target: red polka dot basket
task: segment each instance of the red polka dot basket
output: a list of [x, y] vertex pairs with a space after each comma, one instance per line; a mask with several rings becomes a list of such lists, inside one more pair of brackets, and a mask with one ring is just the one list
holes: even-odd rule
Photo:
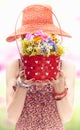
[[60, 65], [60, 56], [51, 56], [53, 55], [47, 56], [40, 56], [42, 55], [38, 56], [29, 56], [23, 55], [25, 56], [22, 56], [23, 63], [25, 68], [25, 72], [27, 79], [31, 79], [34, 78], [36, 80], [51, 80], [52, 78], [56, 79], [56, 76], [59, 71]]

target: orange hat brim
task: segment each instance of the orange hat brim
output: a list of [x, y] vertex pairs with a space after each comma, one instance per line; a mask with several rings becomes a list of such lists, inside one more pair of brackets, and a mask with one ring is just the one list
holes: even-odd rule
[[34, 33], [39, 30], [43, 30], [41, 31], [46, 32], [61, 36], [66, 37], [67, 37], [71, 38], [72, 36], [66, 32], [61, 29], [61, 30], [56, 26], [54, 25], [53, 27], [53, 24], [48, 24], [44, 25], [46, 24], [42, 25], [43, 24], [39, 25], [35, 26], [37, 25], [32, 25], [28, 26], [30, 25], [25, 25], [20, 28], [6, 38], [6, 41], [11, 42], [15, 40], [20, 37], [22, 36], [20, 35], [24, 35], [28, 33]]

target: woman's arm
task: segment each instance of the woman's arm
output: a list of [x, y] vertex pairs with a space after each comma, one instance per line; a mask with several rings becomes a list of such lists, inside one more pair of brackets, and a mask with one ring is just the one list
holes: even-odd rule
[[[56, 101], [57, 105], [58, 111], [62, 120], [62, 122], [66, 122], [70, 120], [72, 115], [74, 102], [74, 96], [75, 82], [76, 77], [75, 76], [75, 66], [72, 62], [71, 64], [71, 61], [63, 61], [62, 64], [62, 71], [65, 77], [66, 82], [66, 86], [68, 89], [67, 95], [61, 100], [60, 101]], [[60, 89], [60, 87], [58, 90], [59, 93]]]
[[[17, 78], [19, 74], [19, 65], [18, 60], [17, 60], [10, 62], [6, 67], [6, 87], [7, 85], [6, 90], [6, 102], [8, 114], [8, 118], [13, 122], [16, 122], [18, 119], [22, 110], [24, 104], [25, 96], [26, 98], [27, 89], [25, 89], [21, 87], [17, 86]], [[14, 91], [13, 86], [16, 86], [16, 91]]]

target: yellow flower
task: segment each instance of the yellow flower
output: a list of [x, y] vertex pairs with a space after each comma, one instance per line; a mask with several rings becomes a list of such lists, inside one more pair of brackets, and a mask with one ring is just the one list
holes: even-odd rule
[[28, 41], [25, 39], [20, 41], [23, 43], [21, 44], [28, 46], [30, 45], [30, 41]]
[[56, 38], [54, 34], [50, 34], [51, 37], [54, 42], [55, 40], [55, 43], [58, 43], [58, 39]]
[[37, 53], [33, 51], [30, 56], [34, 56], [38, 54]]
[[47, 48], [46, 53], [48, 57], [50, 54], [50, 49]]
[[32, 46], [28, 46], [30, 47], [26, 48], [27, 52], [31, 52], [33, 50]]
[[47, 46], [47, 48], [51, 50], [53, 47], [51, 46]]
[[59, 55], [65, 54], [64, 53], [64, 47], [60, 44], [56, 44], [57, 48], [56, 54]]

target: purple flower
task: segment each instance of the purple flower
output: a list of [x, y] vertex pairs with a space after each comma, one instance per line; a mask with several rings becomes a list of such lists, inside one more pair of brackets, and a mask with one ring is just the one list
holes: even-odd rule
[[43, 34], [42, 30], [37, 31], [34, 35], [35, 36], [41, 36]]
[[27, 33], [29, 34], [26, 34], [25, 38], [28, 40], [29, 40], [34, 37], [33, 36], [31, 33]]
[[47, 48], [45, 47], [43, 47], [42, 50], [44, 52], [46, 52]]
[[58, 50], [57, 49], [55, 42], [51, 41], [48, 41], [48, 45], [53, 47], [54, 51]]

